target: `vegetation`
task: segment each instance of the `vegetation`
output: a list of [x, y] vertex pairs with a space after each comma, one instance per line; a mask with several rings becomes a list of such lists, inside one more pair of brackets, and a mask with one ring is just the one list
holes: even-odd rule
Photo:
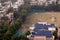
[[[3, 16], [1, 19], [2, 22], [0, 24], [0, 40], [16, 40], [14, 39], [19, 40], [28, 40], [27, 35], [25, 34], [23, 34], [18, 37], [15, 35], [16, 31], [18, 31], [21, 27], [21, 25], [25, 22], [28, 11], [26, 6], [24, 7], [23, 7], [17, 11], [16, 11], [12, 9], [13, 10], [9, 9], [11, 11], [8, 11], [8, 13], [11, 12], [15, 13], [13, 14], [14, 18], [15, 19], [10, 22], [12, 23], [9, 23], [9, 18], [7, 16]], [[22, 32], [21, 31], [21, 33], [22, 33]]]
[[26, 36], [27, 35], [30, 35], [31, 34], [29, 30], [25, 31]]
[[58, 4], [56, 5], [50, 5], [46, 7], [45, 8], [46, 11], [60, 11], [60, 7], [59, 9], [60, 5]]
[[[53, 10], [51, 11], [60, 11], [60, 5], [51, 5], [46, 7], [42, 6], [38, 6], [38, 7], [34, 5], [35, 6], [29, 6], [29, 2], [28, 0], [26, 3], [26, 0], [25, 1], [25, 2], [27, 5], [24, 5], [18, 8], [18, 11], [13, 10], [13, 8], [9, 8], [7, 12], [7, 13], [11, 12], [15, 13], [12, 15], [14, 16], [14, 20], [13, 20], [10, 22], [8, 17], [7, 16], [3, 16], [0, 20], [1, 20], [0, 25], [0, 40], [28, 40], [27, 35], [31, 34], [30, 33], [29, 31], [24, 32], [26, 33], [20, 32], [21, 34], [18, 38], [15, 34], [17, 33], [15, 32], [19, 30], [20, 27], [21, 29], [21, 25], [25, 22], [27, 14], [29, 11], [29, 9], [45, 9], [46, 11], [50, 10], [49, 11]], [[54, 31], [53, 35], [56, 37], [57, 31]], [[28, 3], [28, 4], [27, 4], [27, 3]]]
[[29, 10], [34, 10], [32, 9], [37, 10], [41, 9], [39, 10], [51, 11], [58, 11], [59, 13], [60, 9], [60, 5], [58, 4], [56, 5], [50, 5], [46, 6], [42, 5], [44, 6], [35, 5], [31, 6]]
[[53, 35], [55, 36], [55, 40], [57, 37], [57, 31], [58, 33], [57, 27], [56, 29], [53, 33]]

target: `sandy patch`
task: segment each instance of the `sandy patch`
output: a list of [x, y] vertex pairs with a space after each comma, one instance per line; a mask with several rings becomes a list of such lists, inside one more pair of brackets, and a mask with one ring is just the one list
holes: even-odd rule
[[57, 27], [60, 27], [60, 12], [46, 12], [42, 13], [38, 13], [32, 14], [29, 16], [28, 16], [26, 21], [25, 24], [22, 25], [23, 29], [29, 28], [31, 26], [37, 22], [42, 22], [53, 23], [57, 24]]

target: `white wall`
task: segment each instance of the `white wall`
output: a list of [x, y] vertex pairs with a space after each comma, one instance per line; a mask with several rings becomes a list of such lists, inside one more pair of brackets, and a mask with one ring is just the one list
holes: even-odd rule
[[54, 27], [49, 27], [48, 30], [51, 31], [55, 31], [57, 29]]

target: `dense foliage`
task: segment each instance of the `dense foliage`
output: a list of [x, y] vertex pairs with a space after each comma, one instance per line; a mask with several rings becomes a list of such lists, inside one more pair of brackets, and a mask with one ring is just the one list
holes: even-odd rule
[[53, 5], [43, 6], [35, 5], [31, 6], [29, 10], [31, 11], [32, 10], [44, 10], [44, 12], [49, 11], [54, 11], [59, 12], [60, 10], [60, 4], [55, 4], [57, 5]]
[[[28, 13], [27, 9], [26, 8], [28, 7], [22, 7], [22, 8], [17, 11], [16, 11], [12, 9], [13, 10], [9, 9], [7, 13], [11, 12], [15, 13], [13, 15], [14, 17], [12, 21], [10, 23], [8, 17], [7, 16], [3, 16], [1, 19], [2, 22], [0, 24], [0, 40], [28, 40], [27, 37], [27, 35], [23, 33], [21, 32], [19, 33], [22, 33], [18, 38], [15, 34], [16, 34], [16, 30], [17, 32], [21, 27], [21, 25], [25, 22], [27, 13]], [[19, 6], [19, 8], [20, 8], [20, 7]]]

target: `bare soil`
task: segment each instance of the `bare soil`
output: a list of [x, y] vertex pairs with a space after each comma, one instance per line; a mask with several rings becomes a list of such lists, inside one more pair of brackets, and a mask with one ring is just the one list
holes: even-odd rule
[[57, 24], [57, 27], [60, 27], [60, 12], [45, 12], [41, 13], [34, 13], [29, 16], [28, 15], [26, 21], [22, 26], [22, 30], [28, 29], [30, 27], [34, 24], [38, 22], [44, 22]]

